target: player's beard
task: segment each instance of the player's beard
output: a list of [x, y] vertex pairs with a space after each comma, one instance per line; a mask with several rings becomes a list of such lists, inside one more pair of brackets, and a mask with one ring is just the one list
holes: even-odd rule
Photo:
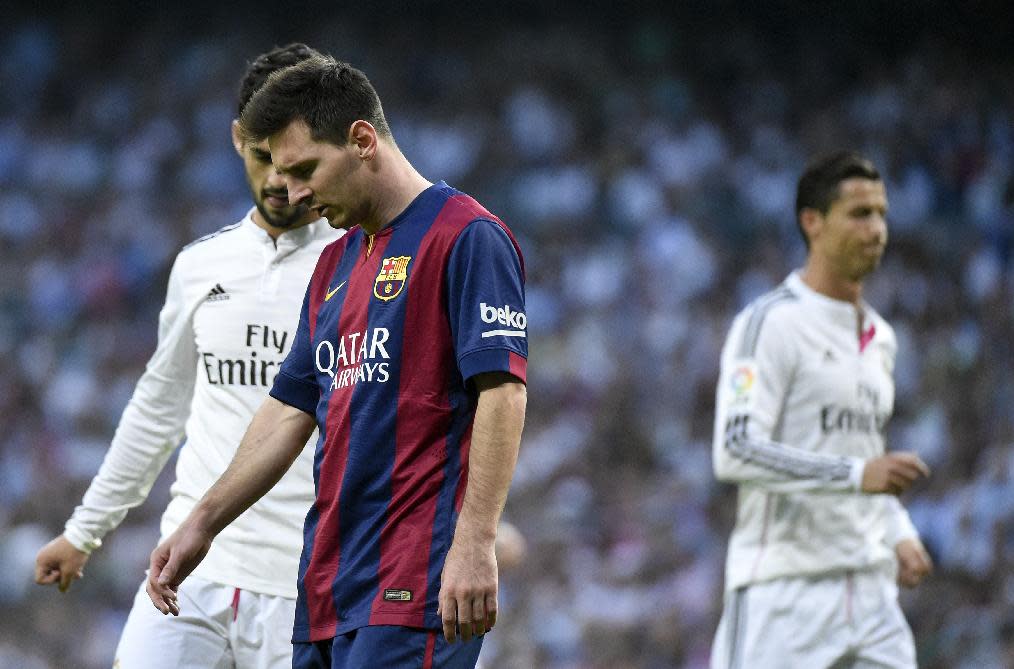
[[264, 206], [263, 199], [256, 201], [255, 206], [268, 224], [275, 228], [286, 229], [290, 227], [300, 220], [306, 214], [307, 210], [306, 205], [299, 205], [289, 210], [289, 214], [284, 216], [280, 216], [271, 212]]

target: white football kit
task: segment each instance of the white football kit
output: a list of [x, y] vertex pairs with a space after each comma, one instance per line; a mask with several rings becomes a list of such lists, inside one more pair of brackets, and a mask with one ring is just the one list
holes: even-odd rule
[[[894, 496], [864, 494], [859, 490], [865, 461], [885, 453], [884, 431], [894, 405], [893, 369], [897, 343], [892, 329], [872, 308], [839, 301], [813, 291], [794, 272], [776, 289], [750, 304], [733, 322], [722, 353], [713, 445], [714, 470], [720, 480], [738, 483], [737, 517], [727, 553], [725, 606], [713, 648], [712, 668], [915, 667], [913, 638], [897, 604], [895, 545], [903, 539], [918, 536], [906, 512]], [[886, 609], [861, 609], [863, 602], [889, 603]]]
[[[265, 400], [281, 362], [291, 347], [308, 281], [322, 249], [340, 236], [323, 220], [282, 233], [276, 241], [252, 221], [253, 209], [243, 220], [196, 241], [180, 251], [172, 268], [165, 305], [159, 316], [158, 346], [125, 409], [102, 466], [64, 529], [66, 538], [78, 548], [90, 553], [123, 519], [128, 510], [144, 501], [162, 468], [185, 435], [168, 506], [161, 521], [162, 540], [172, 533], [229, 465], [257, 407]], [[179, 638], [218, 638], [221, 652], [191, 666], [233, 666], [231, 657], [246, 667], [290, 666], [291, 658], [290, 636], [294, 609], [303, 520], [315, 497], [312, 473], [315, 437], [276, 486], [217, 536], [207, 556], [180, 589], [181, 617], [165, 617], [149, 602], [142, 584], [121, 640], [116, 659], [122, 669], [183, 666], [176, 655]], [[223, 599], [236, 626], [253, 624], [238, 617], [273, 618], [256, 624], [274, 631], [270, 637], [229, 633], [210, 611]], [[249, 662], [240, 659], [251, 650], [232, 647], [236, 643], [255, 649]], [[250, 601], [264, 602], [257, 611], [249, 611]]]

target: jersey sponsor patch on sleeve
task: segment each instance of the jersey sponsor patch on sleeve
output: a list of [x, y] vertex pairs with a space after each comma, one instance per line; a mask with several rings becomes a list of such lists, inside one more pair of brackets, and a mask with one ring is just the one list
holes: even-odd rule
[[481, 334], [482, 339], [496, 336], [517, 337], [526, 338], [525, 330], [527, 325], [526, 314], [522, 311], [513, 310], [509, 304], [501, 307], [494, 307], [481, 302], [479, 306], [480, 318], [487, 327]]
[[729, 376], [729, 389], [732, 401], [737, 407], [746, 407], [750, 405], [757, 379], [758, 372], [756, 363], [752, 361], [739, 361]]
[[449, 318], [459, 369], [466, 380], [479, 373], [500, 371], [510, 373], [523, 380], [525, 375], [523, 359], [527, 359], [528, 348], [527, 317], [525, 308], [524, 279], [520, 253], [505, 230], [496, 222], [477, 218], [460, 233], [449, 256], [447, 270]]

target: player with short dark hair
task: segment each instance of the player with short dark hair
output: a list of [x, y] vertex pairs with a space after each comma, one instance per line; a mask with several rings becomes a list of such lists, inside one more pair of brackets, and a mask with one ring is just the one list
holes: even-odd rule
[[[274, 170], [267, 141], [248, 141], [240, 136], [238, 122], [233, 122], [233, 141], [244, 167], [255, 205], [242, 220], [193, 242], [179, 253], [172, 268], [166, 301], [159, 320], [158, 345], [125, 410], [105, 460], [63, 533], [38, 552], [35, 581], [68, 589], [104, 536], [121, 522], [129, 509], [143, 502], [160, 471], [183, 438], [169, 505], [162, 518], [162, 536], [169, 536], [227, 466], [252, 415], [263, 400], [293, 340], [302, 291], [322, 249], [338, 235], [303, 204], [290, 204], [284, 181]], [[295, 465], [274, 489], [223, 534], [192, 579], [177, 592], [189, 614], [168, 624], [150, 606], [141, 586], [116, 650], [115, 667], [153, 669], [187, 667], [279, 668], [292, 666], [289, 630], [295, 609], [300, 524], [313, 500], [312, 447], [298, 447]], [[271, 73], [318, 54], [304, 44], [292, 44], [260, 54], [248, 67], [240, 87], [238, 105], [240, 112]]]
[[307, 125], [314, 140], [343, 144], [348, 141], [344, 130], [358, 120], [364, 120], [372, 126], [377, 135], [388, 141], [394, 141], [384, 113], [379, 96], [364, 73], [346, 63], [325, 57], [318, 57], [302, 67], [294, 68], [271, 82], [274, 95], [257, 97], [244, 111], [241, 127], [252, 137], [266, 138], [284, 128], [294, 119], [300, 119]]
[[849, 179], [858, 178], [874, 182], [882, 181], [879, 172], [871, 161], [854, 151], [838, 151], [810, 164], [798, 180], [795, 205], [796, 221], [801, 235], [808, 250], [811, 242], [803, 227], [801, 215], [805, 209], [812, 209], [826, 215], [833, 202], [839, 198], [841, 183]]
[[725, 603], [710, 662], [715, 669], [806, 667], [916, 667], [914, 640], [898, 604], [895, 577], [903, 585], [915, 587], [930, 570], [931, 562], [897, 496], [929, 471], [915, 453], [885, 453], [885, 430], [894, 406], [893, 370], [897, 344], [892, 328], [862, 297], [864, 280], [879, 264], [887, 239], [885, 186], [872, 162], [853, 152], [841, 152], [820, 159], [808, 167], [798, 183], [797, 219], [808, 248], [807, 263], [771, 292], [756, 300], [735, 318], [722, 353], [713, 447], [714, 468], [718, 479], [738, 484], [737, 518], [728, 549]]
[[308, 286], [295, 341], [266, 402], [256, 414], [232, 464], [179, 529], [153, 552], [147, 592], [162, 613], [182, 613], [175, 589], [208, 550], [215, 535], [276, 482], [315, 425], [321, 428], [314, 465], [317, 499], [306, 519], [293, 638], [295, 667], [472, 667], [497, 613], [496, 530], [514, 468], [525, 414], [527, 341], [522, 254], [509, 229], [473, 199], [442, 182], [431, 184], [414, 169], [391, 138], [376, 91], [360, 71], [332, 58], [320, 56], [274, 74], [240, 116], [243, 132], [251, 141], [268, 140], [275, 168], [285, 177], [291, 202], [306, 204], [349, 233], [324, 251]]

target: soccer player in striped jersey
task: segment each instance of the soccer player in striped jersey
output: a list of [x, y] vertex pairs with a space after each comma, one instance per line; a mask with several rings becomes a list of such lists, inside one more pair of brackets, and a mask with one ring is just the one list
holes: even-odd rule
[[[36, 582], [57, 584], [65, 591], [107, 534], [122, 521], [128, 509], [143, 503], [154, 481], [184, 436], [169, 505], [162, 518], [162, 536], [169, 536], [228, 465], [255, 410], [262, 403], [294, 338], [303, 290], [324, 247], [338, 237], [329, 224], [304, 205], [290, 205], [284, 181], [274, 170], [267, 142], [249, 142], [240, 136], [238, 122], [233, 123], [234, 146], [242, 159], [255, 204], [242, 220], [196, 241], [178, 253], [170, 276], [167, 298], [159, 320], [157, 348], [126, 407], [105, 460], [63, 532], [38, 552]], [[293, 452], [296, 464], [267, 496], [223, 532], [194, 577], [177, 592], [188, 614], [168, 623], [151, 607], [142, 584], [121, 636], [114, 665], [123, 669], [175, 669], [179, 667], [279, 668], [292, 666], [289, 633], [295, 609], [301, 522], [313, 500], [313, 446], [304, 439]], [[263, 53], [250, 64], [241, 83], [238, 105], [240, 112], [271, 73], [318, 54], [300, 43]]]
[[321, 428], [314, 466], [317, 498], [306, 519], [293, 640], [295, 668], [472, 667], [497, 614], [496, 529], [516, 460], [525, 413], [527, 341], [522, 254], [509, 229], [473, 199], [442, 182], [434, 184], [423, 178], [400, 152], [387, 125], [377, 93], [361, 71], [326, 56], [312, 59], [273, 75], [245, 109], [240, 122], [250, 140], [268, 139], [275, 167], [285, 178], [292, 202], [304, 202], [349, 234], [325, 249], [309, 283], [295, 341], [266, 402], [257, 412], [232, 464], [179, 529], [152, 553], [148, 592], [162, 613], [181, 614], [175, 589], [208, 550], [215, 535], [276, 482], [315, 426]]
[[929, 471], [914, 452], [885, 453], [885, 427], [893, 409], [896, 342], [892, 328], [862, 298], [864, 280], [878, 265], [887, 240], [887, 200], [883, 181], [872, 163], [858, 154], [842, 151], [810, 164], [798, 183], [796, 217], [808, 249], [806, 265], [773, 291], [755, 301], [735, 318], [722, 352], [713, 448], [714, 468], [718, 479], [738, 484], [737, 518], [728, 549], [725, 604], [712, 652], [712, 668], [916, 667], [913, 638], [898, 604], [896, 582], [913, 587], [931, 570], [930, 560], [897, 496]]

